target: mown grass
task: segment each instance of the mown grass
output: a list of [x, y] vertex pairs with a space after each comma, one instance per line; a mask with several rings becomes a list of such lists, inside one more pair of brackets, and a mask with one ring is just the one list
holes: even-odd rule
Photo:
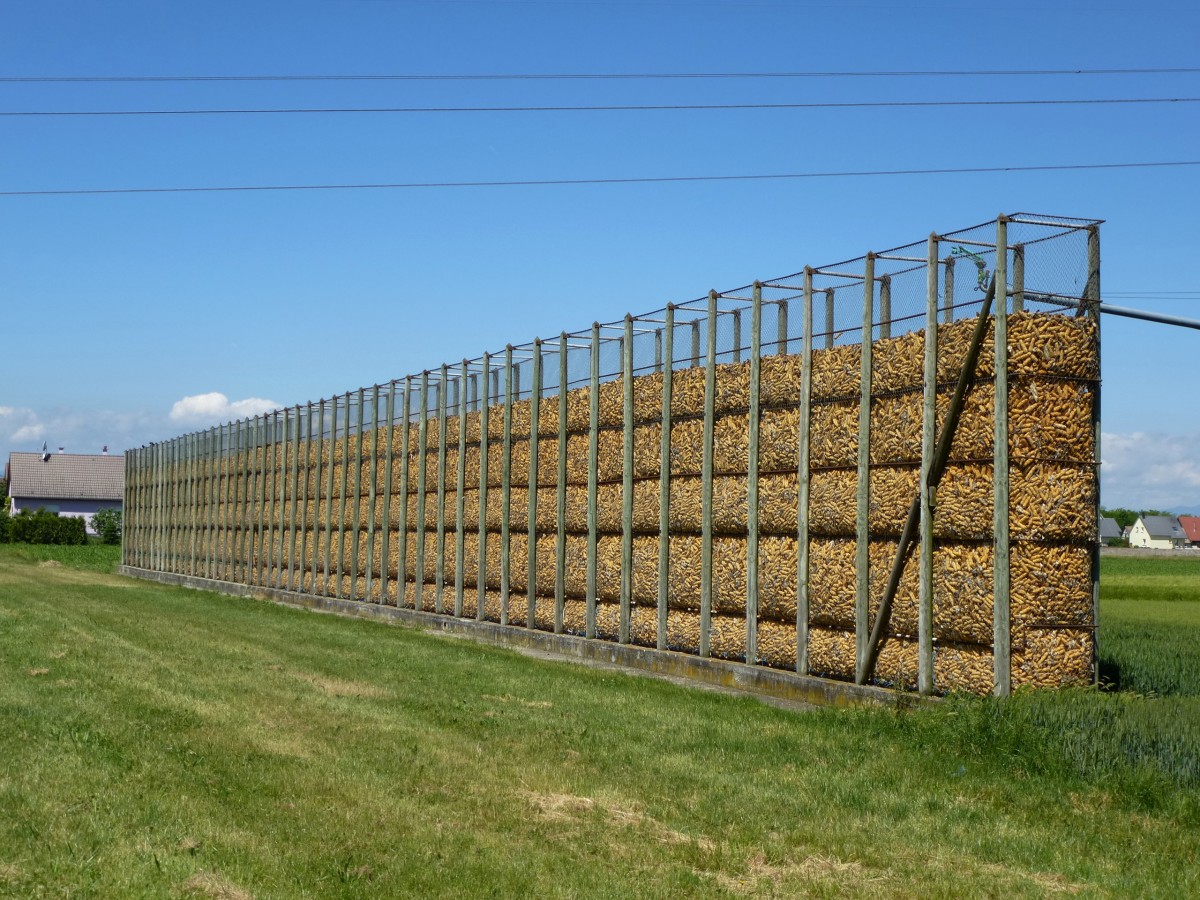
[[20, 544], [1, 545], [4, 559], [59, 564], [75, 569], [97, 572], [110, 573], [114, 572], [120, 561], [121, 548], [119, 546], [92, 543], [85, 545], [42, 545]]
[[0, 894], [10, 896], [376, 897], [381, 896], [868, 896], [1196, 895], [1200, 890], [1200, 781], [1166, 757], [1124, 752], [1130, 733], [1144, 738], [1168, 700], [1084, 692], [1019, 696], [1011, 702], [952, 700], [929, 709], [793, 712], [658, 681], [535, 659], [461, 640], [124, 579], [82, 566], [53, 566], [0, 547]]

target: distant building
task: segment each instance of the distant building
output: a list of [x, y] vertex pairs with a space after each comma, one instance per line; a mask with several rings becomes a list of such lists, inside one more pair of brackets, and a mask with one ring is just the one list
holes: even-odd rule
[[1171, 516], [1140, 516], [1132, 527], [1129, 538], [1130, 546], [1153, 549], [1179, 549], [1187, 545], [1187, 537], [1177, 517]]
[[1186, 538], [1192, 547], [1200, 547], [1200, 517], [1194, 516], [1179, 516], [1179, 521], [1181, 526], [1184, 530]]
[[122, 455], [102, 455], [34, 453], [12, 452], [6, 467], [9, 509], [11, 513], [42, 508], [60, 515], [84, 518], [89, 532], [94, 533], [90, 518], [101, 509], [122, 507], [123, 496], [124, 460]]
[[1117, 521], [1113, 518], [1101, 516], [1099, 520], [1099, 539], [1102, 544], [1107, 545], [1111, 545], [1121, 541], [1123, 538], [1123, 532]]

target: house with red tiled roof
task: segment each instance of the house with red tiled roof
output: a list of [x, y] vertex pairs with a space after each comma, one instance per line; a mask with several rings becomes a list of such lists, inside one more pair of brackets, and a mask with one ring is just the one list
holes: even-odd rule
[[1200, 517], [1194, 516], [1182, 515], [1178, 517], [1180, 523], [1191, 546], [1196, 547], [1200, 547]]
[[11, 452], [6, 467], [8, 486], [7, 502], [11, 513], [42, 508], [60, 515], [83, 518], [91, 534], [91, 517], [102, 508], [122, 508], [124, 481], [124, 460], [122, 455]]

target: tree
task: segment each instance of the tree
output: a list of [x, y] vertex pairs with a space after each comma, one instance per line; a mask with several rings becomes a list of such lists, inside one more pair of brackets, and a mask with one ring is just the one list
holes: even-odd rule
[[122, 533], [122, 510], [117, 508], [105, 508], [97, 511], [91, 518], [92, 529], [98, 534], [104, 544], [114, 545], [121, 543]]

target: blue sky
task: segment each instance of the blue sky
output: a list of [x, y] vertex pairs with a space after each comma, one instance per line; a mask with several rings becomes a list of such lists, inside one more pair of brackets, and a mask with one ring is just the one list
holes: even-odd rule
[[[1177, 168], [736, 182], [312, 192], [0, 197], [0, 285], [6, 338], [0, 360], [0, 453], [62, 445], [77, 453], [142, 445], [270, 403], [292, 405], [568, 329], [922, 238], [1020, 209], [1103, 219], [1104, 291], [1114, 302], [1200, 318], [1200, 276], [1195, 269], [1200, 168]], [[1028, 3], [536, 2], [119, 2], [44, 2], [9, 5], [0, 37], [0, 76], [737, 72], [1122, 68], [1196, 65], [1200, 14], [1192, 3]], [[0, 117], [0, 191], [152, 187], [606, 178], [1189, 160], [1199, 158], [1200, 104], [1169, 105], [288, 116]], [[750, 103], [1200, 96], [1200, 73], [1121, 76], [94, 84], [0, 83], [1, 111], [222, 108]], [[1200, 395], [1188, 376], [1200, 333], [1108, 318], [1104, 328], [1104, 502], [1110, 505], [1200, 507]], [[181, 400], [213, 393], [224, 395], [225, 405]]]

